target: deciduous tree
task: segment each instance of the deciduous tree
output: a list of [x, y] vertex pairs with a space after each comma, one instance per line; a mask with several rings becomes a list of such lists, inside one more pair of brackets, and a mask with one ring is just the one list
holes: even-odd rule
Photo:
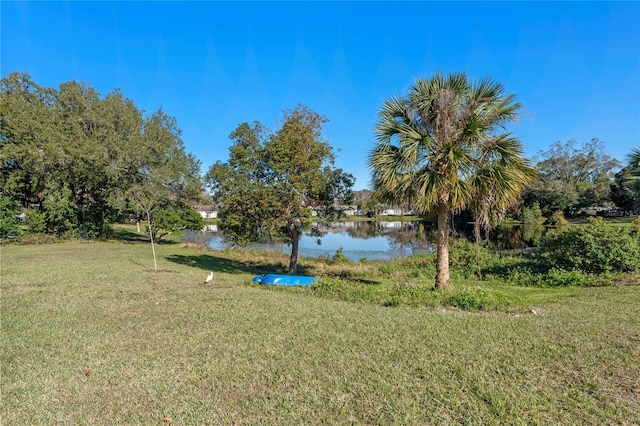
[[548, 150], [539, 152], [540, 159], [535, 166], [540, 172], [539, 179], [532, 185], [526, 196], [526, 205], [530, 206], [537, 202], [540, 206], [544, 215], [549, 218], [555, 211], [561, 210], [570, 215], [582, 207], [600, 206], [610, 200], [610, 185], [619, 162], [606, 154], [604, 142], [595, 138], [580, 145], [574, 138], [565, 142], [556, 141]]
[[[154, 269], [158, 269], [154, 243], [154, 237], [158, 228], [153, 222], [154, 213], [161, 209], [175, 209], [189, 202], [195, 203], [199, 198], [202, 186], [199, 174], [200, 164], [191, 154], [185, 153], [180, 131], [174, 117], [169, 116], [160, 108], [144, 122], [144, 131], [138, 151], [133, 158], [132, 179], [123, 195], [112, 198], [112, 202], [122, 210], [133, 212], [147, 222], [147, 232], [150, 238], [154, 262]], [[202, 225], [196, 224], [200, 230]]]
[[185, 152], [175, 118], [166, 115], [161, 109], [147, 117], [117, 90], [103, 97], [86, 83], [64, 82], [56, 89], [39, 87], [26, 73], [11, 73], [0, 82], [0, 193], [9, 197], [29, 211], [28, 226], [33, 231], [60, 234], [85, 233], [100, 237], [107, 234], [111, 222], [124, 212], [149, 213], [156, 208], [183, 204], [201, 191], [198, 161]]
[[296, 108], [284, 112], [281, 128], [271, 133], [258, 122], [241, 124], [229, 137], [234, 142], [230, 148], [228, 162], [214, 164], [207, 174], [207, 180], [221, 209], [221, 226], [226, 238], [239, 244], [245, 244], [265, 238], [278, 239], [292, 246], [289, 273], [296, 273], [297, 269], [299, 239], [304, 232], [313, 233], [312, 214], [327, 218], [334, 217], [339, 214], [336, 204], [350, 202], [353, 177], [334, 166], [334, 154], [330, 145], [322, 137], [322, 128], [327, 118], [299, 104]]

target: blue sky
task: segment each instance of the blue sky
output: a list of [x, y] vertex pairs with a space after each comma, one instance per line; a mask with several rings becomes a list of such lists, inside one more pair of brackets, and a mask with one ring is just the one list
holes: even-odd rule
[[370, 180], [365, 161], [374, 144], [373, 128], [381, 103], [390, 96], [404, 93], [416, 77], [429, 77], [437, 68], [444, 72], [465, 71], [472, 80], [487, 76], [503, 83], [508, 93], [515, 93], [524, 106], [524, 113], [512, 130], [521, 139], [529, 158], [558, 140], [598, 138], [605, 141], [608, 154], [621, 160], [640, 143], [640, 2], [150, 2], [1, 2], [1, 76], [14, 71], [27, 72], [41, 86], [53, 87], [70, 80], [87, 82], [104, 96], [117, 87], [140, 108], [150, 113], [160, 107], [178, 119], [186, 149], [201, 160], [203, 173], [215, 162], [228, 159], [229, 135], [240, 123], [258, 120], [268, 127], [277, 128], [282, 111], [301, 103], [329, 118], [323, 134], [338, 153], [337, 165], [357, 177], [356, 189], [366, 188]]

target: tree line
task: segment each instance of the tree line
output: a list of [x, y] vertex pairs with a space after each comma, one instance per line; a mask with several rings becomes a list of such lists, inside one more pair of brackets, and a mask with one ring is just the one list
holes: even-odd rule
[[160, 108], [150, 114], [145, 114], [117, 90], [102, 96], [87, 84], [73, 82], [61, 83], [58, 88], [40, 87], [25, 73], [12, 73], [0, 82], [0, 179], [3, 226], [5, 234], [17, 212], [26, 212], [25, 219], [29, 232], [36, 233], [98, 237], [108, 237], [111, 222], [127, 216], [146, 221], [150, 237], [157, 237], [174, 227], [202, 224], [198, 214], [187, 207], [200, 196], [202, 185], [199, 160], [185, 151], [176, 119], [168, 115]]
[[[339, 213], [337, 205], [352, 202], [353, 176], [334, 166], [335, 153], [321, 133], [327, 118], [302, 105], [283, 112], [281, 123], [274, 132], [259, 122], [241, 123], [230, 135], [229, 161], [216, 163], [202, 176], [198, 159], [186, 152], [176, 120], [160, 108], [148, 115], [117, 90], [102, 96], [89, 85], [71, 81], [54, 88], [40, 87], [25, 73], [12, 73], [0, 81], [0, 232], [4, 238], [16, 225], [16, 218], [23, 213], [29, 232], [62, 235], [109, 236], [110, 224], [125, 217], [145, 221], [150, 242], [175, 228], [202, 228], [202, 221], [193, 208], [207, 186], [219, 207], [221, 226], [228, 239], [240, 245], [263, 238], [276, 239], [293, 245], [289, 273], [297, 271], [297, 244], [302, 233], [315, 233], [312, 215], [334, 219]], [[437, 71], [430, 79], [417, 79], [405, 95], [391, 97], [382, 104], [375, 127], [376, 142], [369, 153], [368, 164], [373, 180], [371, 191], [359, 203], [374, 209], [381, 203], [412, 206], [418, 214], [432, 216], [438, 225], [436, 288], [449, 288], [448, 255], [450, 217], [466, 210], [475, 224], [476, 241], [506, 217], [537, 209], [546, 217], [576, 215], [583, 207], [607, 206], [629, 211], [640, 207], [640, 148], [631, 152], [625, 167], [605, 153], [604, 142], [595, 139], [581, 143], [573, 140], [553, 143], [548, 151], [540, 151], [535, 165], [523, 156], [522, 143], [508, 128], [521, 112], [521, 104], [498, 83], [488, 78], [471, 82], [464, 73], [443, 74]]]
[[[550, 222], [559, 214], [566, 218], [572, 218], [590, 214], [597, 206], [602, 214], [635, 215], [640, 209], [640, 197], [634, 186], [634, 179], [638, 169], [637, 150], [632, 150], [626, 162], [622, 162], [606, 154], [605, 142], [594, 138], [588, 141], [580, 142], [574, 139], [553, 142], [548, 150], [540, 150], [533, 159], [533, 166], [537, 172], [537, 176], [518, 199], [518, 203], [506, 214], [514, 219], [521, 219], [527, 209], [536, 209], [544, 220]], [[372, 192], [368, 189], [354, 191], [354, 203], [359, 209], [376, 216], [384, 209], [384, 205], [372, 196]], [[409, 202], [402, 205], [404, 211], [415, 211], [415, 206]], [[635, 151], [636, 160], [632, 158]]]

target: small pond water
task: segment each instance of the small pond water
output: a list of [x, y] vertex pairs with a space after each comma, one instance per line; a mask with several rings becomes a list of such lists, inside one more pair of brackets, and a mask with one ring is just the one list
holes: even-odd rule
[[[304, 235], [301, 239], [299, 248], [300, 256], [309, 258], [332, 257], [341, 248], [345, 256], [354, 261], [362, 259], [389, 259], [422, 253], [431, 253], [435, 252], [436, 230], [434, 225], [428, 222], [372, 221], [357, 221], [355, 222], [336, 222], [320, 225], [319, 230], [322, 234], [322, 238]], [[529, 230], [514, 226], [500, 227], [492, 233], [492, 247], [500, 250], [525, 248], [534, 245], [544, 229], [537, 229], [534, 236]], [[188, 233], [185, 239], [189, 241], [199, 241], [213, 250], [222, 250], [228, 247], [216, 224], [208, 226], [202, 234]], [[263, 249], [290, 254], [291, 246], [281, 243], [256, 243], [248, 246], [252, 248]], [[455, 235], [464, 237], [470, 230], [456, 230]]]

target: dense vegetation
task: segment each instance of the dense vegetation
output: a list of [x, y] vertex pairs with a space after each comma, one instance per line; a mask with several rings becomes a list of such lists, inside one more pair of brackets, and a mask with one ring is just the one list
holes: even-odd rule
[[618, 160], [612, 158], [606, 154], [604, 142], [594, 138], [590, 141], [580, 144], [575, 140], [569, 140], [563, 143], [558, 141], [552, 144], [549, 150], [538, 153], [539, 160], [536, 165], [541, 177], [529, 188], [525, 197], [525, 205], [530, 206], [537, 203], [545, 216], [549, 217], [556, 212], [560, 211], [569, 216], [575, 215], [582, 209], [594, 206], [605, 207], [612, 207], [616, 205], [625, 210], [633, 210], [633, 204], [623, 199], [622, 193], [628, 189], [628, 181], [619, 177], [614, 182], [614, 175], [620, 164]]
[[[0, 238], [15, 237], [23, 232], [61, 236], [105, 237], [109, 235], [111, 223], [125, 219], [146, 221], [150, 237], [159, 238], [176, 229], [201, 227], [202, 223], [191, 208], [200, 198], [202, 186], [198, 160], [185, 151], [177, 121], [159, 109], [147, 115], [116, 89], [103, 97], [87, 83], [67, 82], [56, 88], [41, 87], [26, 74], [15, 72], [0, 81]], [[465, 91], [466, 80], [451, 76], [451, 87], [443, 92], [458, 94], [459, 99], [473, 99], [472, 91], [489, 91], [480, 103], [449, 102], [462, 108], [451, 128], [469, 126], [474, 131], [457, 138], [457, 144], [463, 141], [492, 142], [501, 155], [493, 157], [489, 149], [482, 158], [487, 167], [476, 169], [474, 182], [460, 174], [460, 181], [469, 185], [458, 185], [456, 191], [467, 192], [473, 187], [478, 192], [465, 203], [466, 210], [454, 212], [475, 221], [477, 240], [481, 239], [479, 228], [485, 228], [485, 235], [504, 216], [524, 222], [555, 225], [565, 218], [597, 213], [634, 214], [640, 207], [640, 148], [633, 149], [623, 164], [607, 155], [604, 142], [597, 139], [582, 143], [572, 140], [553, 143], [549, 149], [539, 153], [536, 164], [537, 178], [527, 189], [522, 199], [516, 198], [518, 184], [507, 178], [513, 196], [497, 198], [499, 177], [504, 175], [499, 162], [505, 159], [507, 141], [517, 148], [518, 142], [499, 131], [519, 110], [513, 96], [503, 96], [498, 83], [485, 81]], [[382, 107], [378, 128], [379, 141], [383, 147], [388, 136], [394, 142], [404, 131], [407, 140], [422, 133], [416, 140], [445, 141], [428, 122], [437, 118], [436, 110], [445, 106], [446, 95], [431, 104], [427, 102], [437, 92], [435, 83], [448, 81], [435, 75], [430, 84], [422, 80], [406, 98], [391, 99]], [[231, 137], [235, 144], [251, 136], [261, 144], [290, 149], [305, 140], [317, 142], [328, 153], [323, 171], [327, 172], [333, 158], [330, 147], [319, 136], [326, 117], [300, 107], [288, 112], [281, 129], [269, 135], [257, 121], [254, 127], [241, 124]], [[334, 169], [328, 176], [324, 194], [317, 187], [305, 196], [303, 202], [312, 201], [309, 195], [348, 199], [349, 174]], [[357, 207], [374, 215], [382, 212], [384, 197], [374, 197], [370, 191], [364, 190], [356, 194]], [[269, 165], [255, 149], [254, 177], [271, 167], [270, 176], [261, 176], [263, 186], [275, 186], [274, 164]], [[454, 148], [452, 144], [450, 154], [468, 171], [472, 169], [463, 159], [481, 152]], [[418, 207], [414, 197], [392, 197], [408, 211], [430, 210]], [[485, 115], [480, 127], [470, 125], [481, 116], [471, 112], [490, 97], [495, 97], [481, 112]], [[414, 114], [404, 128], [399, 120], [408, 111], [418, 112], [422, 108], [425, 121]], [[300, 123], [306, 136], [298, 140], [287, 136]], [[232, 235], [237, 219], [224, 224]], [[504, 211], [514, 196], [517, 200], [516, 208]], [[498, 106], [512, 112], [499, 119]], [[301, 222], [307, 222], [307, 211], [297, 215]], [[324, 201], [313, 207], [317, 210], [329, 204]], [[413, 158], [407, 148], [403, 161]], [[427, 104], [437, 106], [427, 115]], [[279, 159], [279, 155], [269, 156], [269, 163]], [[252, 231], [269, 228], [262, 223]], [[238, 223], [251, 221], [239, 216]], [[403, 185], [408, 195], [412, 186]], [[209, 173], [209, 183], [216, 181]], [[280, 167], [277, 174], [287, 170]]]
[[197, 200], [201, 191], [199, 161], [185, 151], [176, 120], [160, 109], [146, 116], [117, 90], [103, 97], [87, 84], [72, 82], [62, 83], [57, 89], [38, 86], [27, 74], [13, 73], [0, 81], [0, 192], [2, 211], [1, 238], [18, 232], [11, 217], [24, 212], [27, 232], [69, 236], [106, 237], [110, 231], [110, 224], [125, 217], [146, 221], [151, 234], [159, 236], [165, 231], [181, 226], [202, 227], [202, 222], [192, 215], [178, 214], [189, 219], [180, 224], [166, 220], [176, 211], [187, 212], [190, 204]]

